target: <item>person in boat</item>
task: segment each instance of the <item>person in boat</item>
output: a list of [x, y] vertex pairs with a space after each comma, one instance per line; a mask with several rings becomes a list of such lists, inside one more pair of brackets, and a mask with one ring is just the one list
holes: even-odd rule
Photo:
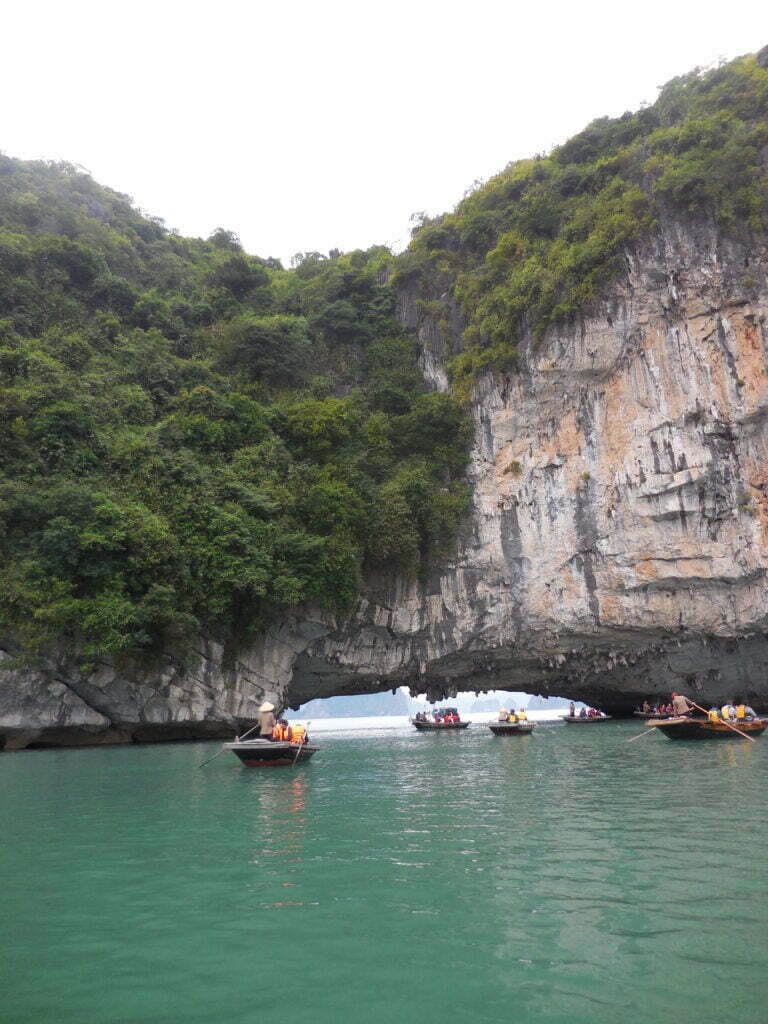
[[272, 741], [279, 742], [283, 742], [288, 739], [289, 727], [287, 720], [281, 718], [276, 721], [272, 731], [271, 737]]
[[599, 717], [597, 709], [593, 707], [590, 707], [587, 713], [587, 717], [592, 718]]
[[576, 712], [575, 703], [571, 700], [569, 707], [569, 717], [576, 717]]
[[693, 708], [693, 707], [685, 696], [674, 692], [671, 694], [672, 700], [672, 712], [675, 716], [682, 717], [687, 716]]
[[721, 708], [720, 712], [722, 720], [727, 721], [735, 720], [736, 716], [736, 709], [732, 701], [728, 701]]
[[301, 723], [294, 723], [286, 729], [286, 738], [291, 743], [295, 745], [302, 745], [310, 742], [306, 728]]
[[276, 719], [274, 713], [275, 707], [270, 701], [264, 701], [260, 707], [259, 712], [259, 738], [263, 740], [271, 740], [273, 737], [273, 731], [276, 723]]
[[510, 712], [509, 709], [501, 708], [498, 715], [498, 721], [503, 723], [508, 721]]
[[518, 721], [518, 716], [515, 709], [511, 708], [508, 713], [506, 721], [511, 724], [516, 724]]
[[651, 710], [650, 704], [649, 703], [647, 699], [645, 699], [642, 706], [642, 711], [644, 714], [648, 714]]
[[717, 707], [713, 705], [710, 708], [707, 714], [708, 721], [711, 723], [720, 723], [720, 716], [719, 711]]
[[525, 722], [528, 720], [525, 710], [521, 709], [517, 712], [517, 718], [518, 722]]
[[752, 721], [757, 717], [755, 711], [740, 698], [735, 706], [735, 713], [737, 722]]
[[583, 706], [580, 711], [579, 713], [579, 717], [584, 718], [588, 717], [588, 714], [586, 706]]

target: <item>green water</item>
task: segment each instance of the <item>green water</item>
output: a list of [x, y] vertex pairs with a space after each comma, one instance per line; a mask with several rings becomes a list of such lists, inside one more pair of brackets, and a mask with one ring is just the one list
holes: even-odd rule
[[317, 758], [298, 769], [245, 770], [227, 753], [202, 770], [195, 766], [218, 748], [210, 744], [28, 752], [0, 755], [0, 822], [3, 895], [0, 923], [0, 1019], [14, 1024], [142, 1022], [366, 1022], [718, 1022], [765, 1023], [768, 926], [765, 856], [768, 828], [763, 801], [768, 743], [676, 744], [656, 735], [627, 746], [637, 724], [609, 723], [592, 729], [541, 725], [531, 737], [501, 739], [476, 724], [464, 734], [357, 733], [324, 738]]

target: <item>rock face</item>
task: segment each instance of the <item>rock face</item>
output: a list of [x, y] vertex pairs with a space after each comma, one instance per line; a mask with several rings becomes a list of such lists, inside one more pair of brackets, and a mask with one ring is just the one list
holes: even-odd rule
[[[712, 227], [666, 223], [643, 247], [626, 254], [625, 270], [589, 316], [523, 344], [520, 371], [511, 377], [489, 373], [477, 382], [473, 398], [475, 437], [469, 469], [473, 512], [455, 557], [424, 586], [408, 581], [371, 582], [351, 619], [342, 622], [308, 611], [304, 618], [283, 622], [235, 665], [224, 669], [220, 650], [202, 645], [197, 671], [130, 681], [108, 667], [86, 679], [65, 668], [32, 676], [9, 670], [0, 684], [0, 730], [11, 746], [59, 742], [96, 742], [224, 734], [252, 718], [263, 697], [295, 706], [313, 697], [380, 690], [404, 684], [437, 698], [462, 690], [511, 689], [584, 699], [620, 713], [644, 697], [677, 688], [707, 701], [741, 694], [756, 706], [768, 707], [768, 374], [768, 287], [765, 251], [721, 239]], [[403, 321], [418, 330], [425, 373], [435, 387], [446, 388], [445, 360], [458, 348], [462, 322], [446, 297], [442, 316], [420, 320], [415, 292], [402, 291], [399, 304]]]

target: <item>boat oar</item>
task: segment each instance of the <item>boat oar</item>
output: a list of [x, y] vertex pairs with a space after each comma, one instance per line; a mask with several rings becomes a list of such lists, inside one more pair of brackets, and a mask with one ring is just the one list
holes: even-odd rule
[[201, 768], [203, 767], [219, 756], [224, 752], [225, 748], [221, 747], [223, 748], [212, 757], [201, 763], [198, 767]]
[[[722, 722], [734, 731], [751, 742], [755, 742], [754, 738], [731, 724], [730, 722], [725, 719], [721, 719]], [[689, 702], [696, 708], [708, 716], [708, 712], [702, 707], [695, 702], [689, 699]]]
[[[199, 769], [206, 765], [219, 756], [224, 753], [226, 748], [222, 748], [219, 752], [199, 765], [198, 764]], [[245, 739], [251, 733], [257, 728], [259, 728], [259, 724], [253, 727], [240, 737], [236, 737], [236, 741], [240, 741]]]
[[654, 727], [649, 727], [642, 733], [638, 734], [630, 739], [625, 742], [633, 742], [647, 735], [651, 735]]

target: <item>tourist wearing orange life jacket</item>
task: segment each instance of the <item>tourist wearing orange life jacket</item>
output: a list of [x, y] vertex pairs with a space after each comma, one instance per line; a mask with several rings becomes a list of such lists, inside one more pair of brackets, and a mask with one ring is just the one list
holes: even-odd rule
[[285, 719], [279, 719], [274, 725], [272, 733], [272, 740], [278, 742], [286, 741], [289, 737], [289, 727]]
[[298, 723], [295, 723], [287, 728], [287, 738], [293, 745], [300, 745], [308, 743], [309, 740], [306, 728], [302, 725]]

